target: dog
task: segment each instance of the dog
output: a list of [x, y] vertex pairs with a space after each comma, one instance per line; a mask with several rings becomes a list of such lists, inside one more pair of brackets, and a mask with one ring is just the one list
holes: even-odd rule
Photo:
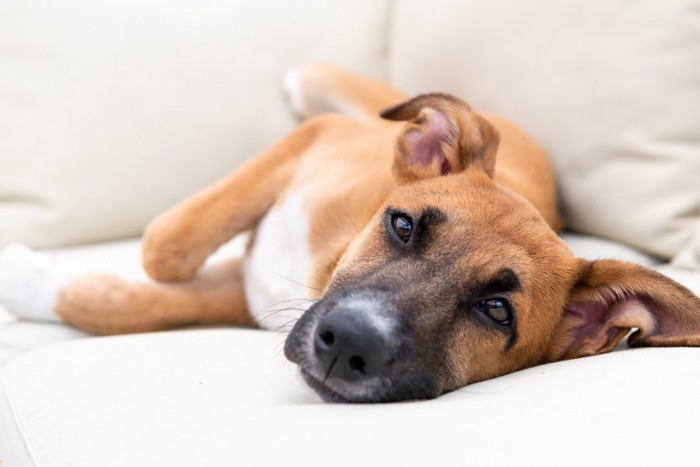
[[[237, 323], [275, 329], [293, 323], [283, 351], [297, 365], [306, 381], [324, 400], [338, 402], [382, 402], [433, 398], [466, 385], [543, 363], [609, 352], [627, 335], [629, 346], [700, 346], [700, 299], [683, 286], [643, 266], [614, 260], [587, 261], [576, 257], [556, 233], [562, 226], [557, 207], [554, 175], [545, 151], [518, 127], [498, 116], [476, 111], [456, 96], [426, 93], [410, 99], [387, 84], [322, 63], [287, 73], [283, 82], [289, 102], [304, 121], [286, 137], [220, 181], [181, 202], [148, 224], [143, 241], [143, 266], [154, 282], [130, 282], [114, 276], [97, 274], [68, 279], [34, 253], [20, 247], [8, 247], [0, 259], [0, 276], [5, 282], [0, 301], [10, 311], [32, 319], [59, 320], [94, 334], [113, 334], [162, 330], [191, 323]], [[205, 260], [224, 243], [244, 230], [252, 232], [245, 256], [202, 268]], [[267, 313], [268, 305], [294, 303], [282, 313]]]

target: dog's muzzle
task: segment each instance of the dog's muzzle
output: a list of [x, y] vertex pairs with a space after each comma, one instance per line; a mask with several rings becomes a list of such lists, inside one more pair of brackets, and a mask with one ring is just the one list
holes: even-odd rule
[[347, 296], [340, 300], [326, 299], [320, 301], [307, 311], [297, 323], [287, 339], [285, 346], [285, 353], [288, 359], [298, 364], [306, 381], [324, 400], [334, 402], [374, 402], [432, 397], [432, 386], [428, 392], [426, 378], [415, 368], [412, 341], [404, 325], [386, 313], [388, 306], [385, 298], [376, 294], [363, 293]]

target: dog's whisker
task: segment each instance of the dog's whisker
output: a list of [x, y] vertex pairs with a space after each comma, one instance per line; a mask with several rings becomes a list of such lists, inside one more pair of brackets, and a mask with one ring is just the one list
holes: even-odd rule
[[307, 310], [316, 301], [306, 298], [299, 298], [297, 299], [292, 299], [284, 300], [271, 304], [256, 314], [258, 324], [263, 324], [276, 317], [283, 316], [285, 312], [294, 312], [294, 317], [282, 325], [283, 326], [296, 322], [301, 314]]
[[292, 325], [295, 324], [298, 319], [294, 318], [279, 326], [276, 330], [278, 332], [282, 332], [283, 330], [287, 330], [287, 331], [291, 330]]
[[267, 306], [261, 309], [258, 314], [266, 312], [270, 310], [288, 303], [297, 306], [301, 305], [305, 302], [310, 302], [312, 305], [315, 301], [310, 299], [304, 298], [298, 298], [294, 299], [283, 300], [271, 303]]
[[287, 310], [306, 310], [308, 307], [301, 304], [292, 304], [288, 305], [280, 304], [278, 305], [274, 305], [274, 307], [267, 307], [263, 310], [257, 313], [258, 316], [263, 315], [268, 316], [277, 314], [282, 311]]
[[279, 310], [275, 307], [278, 307], [284, 304], [289, 303], [301, 308], [301, 305], [305, 302], [311, 302], [313, 305], [313, 300], [302, 298], [298, 299], [293, 299], [285, 300], [273, 303], [265, 307], [256, 313], [258, 316], [262, 315], [266, 315], [270, 313], [275, 313]]
[[[284, 316], [283, 313], [288, 312], [294, 311], [299, 313], [300, 315], [305, 309], [287, 307], [282, 309], [276, 310], [266, 316], [258, 318], [258, 323], [261, 324], [268, 322], [270, 320], [279, 316]], [[295, 320], [298, 318], [294, 318]]]
[[347, 206], [341, 204], [341, 205], [338, 206], [343, 209], [345, 215], [345, 219], [349, 219], [351, 223], [355, 230], [356, 234], [360, 234], [361, 230], [358, 226], [355, 221], [354, 216], [350, 215], [349, 210], [348, 212]]
[[313, 291], [320, 293], [323, 291], [317, 288], [316, 288], [295, 280], [287, 277], [273, 270], [269, 267], [262, 263], [253, 257], [253, 261], [258, 265], [264, 268], [269, 272], [273, 274], [282, 279], [300, 286]]

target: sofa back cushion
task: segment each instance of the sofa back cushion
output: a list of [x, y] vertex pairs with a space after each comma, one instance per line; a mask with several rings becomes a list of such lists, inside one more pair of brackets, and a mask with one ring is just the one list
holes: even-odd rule
[[328, 59], [362, 72], [381, 76], [388, 1], [364, 0], [331, 3], [324, 0], [257, 1], [165, 0], [148, 1], [68, 0], [63, 2], [8, 0], [0, 2], [0, 245], [19, 241], [35, 247], [49, 247], [138, 235], [148, 220], [184, 197], [220, 177], [286, 133], [294, 124], [279, 93], [279, 79], [284, 70], [313, 60]]
[[610, 2], [602, 0], [499, 0], [491, 2], [464, 2], [460, 0], [404, 0], [396, 4], [390, 48], [391, 52], [390, 79], [410, 92], [445, 91], [459, 95], [474, 106], [498, 112], [525, 128], [551, 153], [557, 173], [563, 213], [570, 229], [614, 239], [667, 259], [683, 252], [684, 264], [700, 259], [700, 242], [691, 244], [700, 213], [700, 11], [697, 0], [641, 1]]

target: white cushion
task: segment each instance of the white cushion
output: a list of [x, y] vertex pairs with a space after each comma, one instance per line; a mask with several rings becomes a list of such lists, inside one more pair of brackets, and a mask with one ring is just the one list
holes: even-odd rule
[[259, 1], [219, 1], [163, 0], [149, 1], [67, 0], [59, 3], [5, 0], [0, 5], [0, 245], [15, 241], [42, 248], [138, 235], [148, 220], [189, 194], [219, 178], [284, 135], [294, 124], [278, 89], [282, 71], [317, 59], [331, 60], [365, 73], [382, 75], [388, 1], [364, 0], [331, 3], [323, 0]]
[[696, 432], [689, 428], [700, 415], [697, 393], [700, 386], [700, 349], [647, 349], [619, 351], [607, 355], [542, 366], [463, 388], [431, 402], [374, 405], [323, 405], [282, 355], [283, 336], [263, 331], [229, 330], [202, 330], [82, 340], [39, 350], [18, 358], [0, 370], [0, 399], [6, 399], [0, 422], [0, 451], [6, 459], [31, 458], [31, 462], [11, 465], [53, 467], [273, 465], [390, 465], [427, 466], [469, 465], [492, 466], [517, 465], [686, 465], [697, 457]]
[[667, 259], [688, 249], [695, 267], [700, 267], [700, 239], [690, 246], [692, 234], [699, 231], [700, 198], [700, 5], [697, 0], [610, 2], [588, 0], [471, 2], [456, 0], [407, 0], [396, 3], [390, 47], [390, 79], [410, 92], [443, 91], [458, 94], [478, 108], [492, 110], [511, 118], [544, 145], [554, 159], [567, 225], [575, 230], [621, 241]]

